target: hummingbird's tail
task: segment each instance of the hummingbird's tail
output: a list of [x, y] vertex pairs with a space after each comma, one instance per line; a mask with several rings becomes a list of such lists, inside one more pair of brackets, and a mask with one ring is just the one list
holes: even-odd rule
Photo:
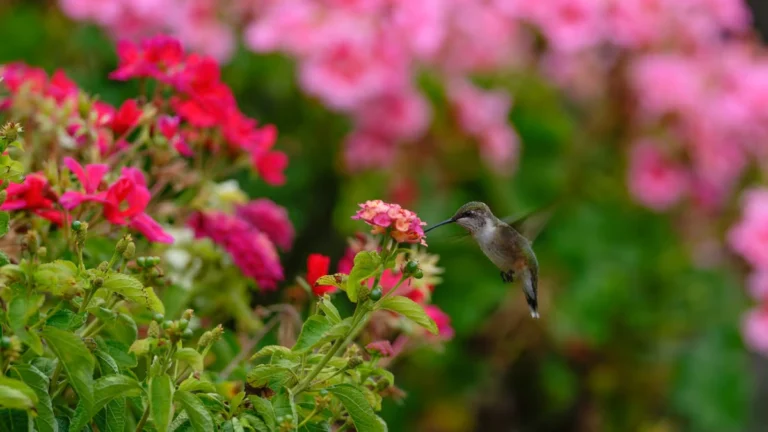
[[523, 286], [523, 290], [531, 313], [531, 317], [537, 319], [539, 318], [537, 294], [538, 276], [538, 268], [530, 268], [525, 271], [522, 278]]

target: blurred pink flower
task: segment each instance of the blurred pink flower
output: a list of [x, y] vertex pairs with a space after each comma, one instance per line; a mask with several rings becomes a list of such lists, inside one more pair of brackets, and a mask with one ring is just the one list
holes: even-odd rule
[[743, 201], [742, 217], [730, 230], [728, 234], [728, 241], [732, 249], [739, 254], [754, 267], [763, 269], [768, 268], [768, 189], [754, 189], [744, 194]]
[[498, 91], [488, 91], [480, 89], [467, 81], [457, 80], [450, 83], [448, 89], [449, 100], [455, 111], [459, 125], [469, 134], [473, 136], [479, 136], [489, 129], [506, 124], [511, 106], [511, 98], [508, 94]]
[[207, 237], [226, 251], [245, 276], [250, 278], [257, 282], [260, 288], [266, 291], [277, 289], [277, 282], [283, 280], [283, 270], [276, 250], [273, 244], [266, 235], [239, 218], [220, 212], [197, 212], [192, 215], [186, 224], [193, 229], [196, 238]]
[[750, 293], [755, 300], [762, 301], [768, 300], [768, 269], [756, 269], [748, 278], [747, 283]]
[[678, 202], [688, 190], [689, 186], [688, 174], [682, 166], [668, 160], [659, 151], [656, 143], [647, 139], [642, 139], [634, 144], [630, 156], [630, 165], [628, 173], [630, 191], [639, 202], [652, 209], [659, 211], [667, 209]]
[[389, 233], [397, 242], [418, 243], [426, 246], [425, 236], [422, 226], [427, 224], [421, 221], [415, 213], [409, 210], [401, 208], [398, 204], [392, 204], [386, 203], [380, 200], [371, 200], [359, 205], [362, 208], [351, 219], [362, 220], [373, 227], [372, 234], [378, 234]]
[[386, 340], [382, 340], [378, 341], [374, 341], [366, 345], [366, 349], [370, 352], [374, 352], [383, 357], [388, 357], [393, 355], [394, 351], [392, 346], [390, 342]]
[[696, 109], [703, 95], [703, 78], [704, 72], [700, 63], [690, 58], [675, 54], [649, 54], [634, 61], [630, 75], [634, 91], [639, 100], [640, 108], [651, 116], [659, 116], [671, 113], [681, 113], [685, 114]]
[[537, 24], [543, 28], [549, 42], [555, 50], [569, 52], [592, 47], [601, 42], [606, 33], [606, 26], [604, 0], [549, 0], [548, 7], [540, 9], [541, 14], [536, 17]]
[[745, 343], [751, 348], [756, 351], [764, 354], [768, 354], [768, 307], [763, 305], [753, 309], [746, 313], [742, 323], [742, 332]]
[[383, 168], [391, 165], [395, 158], [397, 149], [397, 144], [394, 140], [377, 133], [365, 130], [358, 130], [347, 136], [345, 143], [344, 156], [346, 163], [350, 170], [357, 171], [373, 168]]
[[293, 242], [295, 233], [287, 211], [284, 207], [280, 206], [268, 199], [257, 199], [236, 208], [236, 215], [240, 218], [267, 235], [273, 243], [284, 251], [290, 250]]
[[170, 234], [165, 231], [161, 225], [146, 213], [142, 213], [131, 219], [129, 226], [142, 234], [150, 241], [160, 243], [171, 244], [174, 242], [174, 238]]
[[367, 131], [373, 131], [382, 136], [390, 137], [394, 140], [399, 139], [407, 140], [417, 138], [428, 128], [430, 120], [430, 107], [421, 94], [413, 90], [404, 90], [396, 92], [384, 93], [363, 105], [357, 112], [357, 122], [359, 127]]
[[60, 197], [59, 202], [63, 208], [70, 210], [78, 206], [84, 202], [93, 201], [103, 203], [105, 202], [105, 193], [96, 193], [99, 187], [105, 174], [109, 171], [109, 167], [104, 164], [90, 164], [83, 167], [75, 160], [69, 157], [65, 157], [63, 161], [64, 165], [77, 177], [85, 193], [74, 191], [67, 191]]
[[0, 210], [9, 211], [27, 210], [56, 224], [61, 225], [63, 218], [62, 212], [54, 208], [54, 204], [58, 201], [58, 197], [52, 189], [46, 178], [40, 173], [33, 173], [26, 175], [22, 183], [10, 183], [7, 187], [7, 200], [0, 206]]
[[111, 127], [116, 136], [119, 137], [132, 130], [138, 123], [142, 114], [142, 110], [139, 108], [137, 100], [133, 99], [128, 99], [119, 108], [114, 115]]
[[429, 304], [424, 306], [425, 311], [430, 318], [434, 320], [437, 325], [439, 332], [438, 336], [440, 339], [449, 340], [453, 338], [455, 334], [454, 330], [451, 325], [451, 320], [449, 316], [437, 306]]

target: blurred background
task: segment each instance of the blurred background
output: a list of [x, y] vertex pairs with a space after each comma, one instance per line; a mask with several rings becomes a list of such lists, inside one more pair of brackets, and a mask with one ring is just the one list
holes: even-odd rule
[[[768, 66], [756, 26], [768, 27], [768, 10], [761, 0], [751, 0], [755, 10], [737, 0], [542, 1], [527, 8], [514, 1], [453, 0], [431, 1], [401, 8], [375, 1], [323, 0], [312, 6], [300, 1], [169, 1], [5, 0], [0, 3], [0, 64], [21, 61], [52, 71], [61, 68], [83, 88], [116, 105], [136, 89], [106, 77], [118, 64], [113, 40], [170, 31], [189, 47], [220, 59], [225, 82], [231, 85], [244, 112], [279, 129], [278, 147], [290, 156], [286, 185], [274, 189], [243, 175], [238, 180], [251, 197], [267, 197], [286, 207], [298, 233], [294, 248], [282, 257], [288, 281], [305, 271], [309, 253], [326, 253], [336, 262], [361, 224], [349, 219], [359, 202], [378, 198], [402, 204], [431, 224], [449, 217], [463, 202], [486, 201], [499, 217], [557, 204], [554, 213], [534, 244], [540, 267], [541, 320], [531, 320], [520, 289], [502, 283], [497, 270], [456, 226], [429, 233], [429, 251], [439, 255], [444, 278], [431, 299], [449, 315], [456, 336], [440, 350], [422, 349], [393, 365], [398, 384], [409, 395], [401, 404], [386, 400], [383, 414], [393, 431], [723, 431], [768, 430], [765, 409], [768, 375], [764, 357], [768, 327], [762, 319], [756, 266], [743, 243], [768, 248], [743, 214], [743, 191], [760, 187], [765, 164]], [[334, 81], [333, 64], [363, 60], [312, 54], [327, 48], [307, 41], [336, 36], [355, 49], [373, 37], [383, 66], [356, 65], [371, 76], [392, 72], [405, 93], [390, 95], [391, 81]], [[301, 17], [323, 12], [335, 13], [342, 35], [313, 34]]]

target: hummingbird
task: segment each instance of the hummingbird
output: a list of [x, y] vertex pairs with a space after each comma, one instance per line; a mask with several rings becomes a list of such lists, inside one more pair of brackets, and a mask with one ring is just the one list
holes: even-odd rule
[[538, 264], [536, 256], [532, 248], [532, 242], [513, 227], [529, 217], [517, 217], [511, 223], [496, 217], [485, 203], [473, 201], [465, 204], [457, 210], [454, 216], [427, 229], [425, 233], [446, 224], [455, 223], [465, 228], [479, 245], [481, 250], [500, 271], [502, 282], [507, 283], [512, 283], [517, 279], [521, 280], [523, 290], [532, 318], [539, 318], [537, 293], [538, 277]]

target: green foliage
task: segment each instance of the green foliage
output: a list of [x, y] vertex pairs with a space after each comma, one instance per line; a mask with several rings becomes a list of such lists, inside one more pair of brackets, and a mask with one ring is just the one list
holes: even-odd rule
[[425, 328], [433, 334], [438, 334], [438, 329], [436, 324], [425, 312], [422, 306], [419, 305], [409, 298], [401, 296], [394, 296], [382, 300], [377, 304], [377, 308], [388, 310], [399, 313], [408, 318], [417, 324]]

